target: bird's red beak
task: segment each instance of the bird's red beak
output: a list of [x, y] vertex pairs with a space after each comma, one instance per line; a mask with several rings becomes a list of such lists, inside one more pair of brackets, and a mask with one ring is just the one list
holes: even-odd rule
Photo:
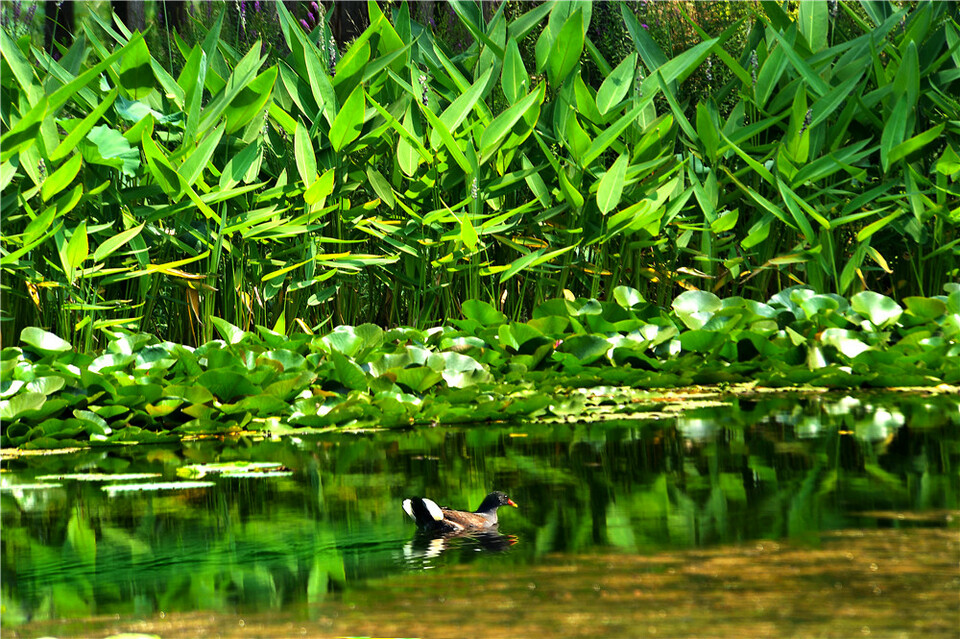
[[518, 508], [518, 506], [513, 500], [509, 499], [507, 500], [507, 504], [515, 508]]

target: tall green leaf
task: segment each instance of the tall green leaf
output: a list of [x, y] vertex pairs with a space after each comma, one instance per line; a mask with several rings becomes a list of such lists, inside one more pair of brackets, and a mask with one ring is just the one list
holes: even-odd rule
[[363, 126], [365, 112], [364, 91], [362, 86], [358, 85], [346, 100], [333, 122], [330, 131], [330, 141], [335, 151], [339, 152], [359, 137]]
[[600, 179], [597, 194], [597, 200], [598, 208], [604, 215], [618, 206], [622, 195], [629, 159], [626, 154], [621, 154], [610, 168]]

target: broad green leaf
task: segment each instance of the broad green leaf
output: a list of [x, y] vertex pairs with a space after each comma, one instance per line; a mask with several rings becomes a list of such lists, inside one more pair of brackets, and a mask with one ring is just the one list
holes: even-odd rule
[[799, 3], [798, 21], [800, 32], [810, 46], [811, 52], [818, 53], [827, 46], [827, 39], [829, 28], [829, 10], [827, 0], [809, 0]]
[[626, 57], [603, 82], [597, 92], [596, 103], [598, 109], [601, 114], [605, 114], [612, 108], [621, 102], [633, 85], [635, 71], [637, 63], [637, 54], [633, 53]]
[[250, 334], [221, 318], [212, 316], [211, 321], [217, 330], [228, 344], [237, 344]]
[[511, 37], [507, 44], [505, 57], [501, 74], [501, 87], [507, 100], [508, 105], [512, 105], [528, 93], [530, 81], [520, 53], [517, 41]]
[[858, 86], [863, 74], [859, 72], [833, 88], [822, 97], [813, 103], [812, 107], [812, 115], [809, 127], [813, 128], [833, 115], [835, 110], [843, 101], [847, 99], [853, 90]]
[[947, 311], [947, 307], [945, 303], [939, 299], [913, 296], [902, 299], [910, 314], [928, 321], [937, 319], [944, 315]]
[[252, 181], [251, 171], [255, 169], [262, 154], [262, 149], [259, 143], [255, 141], [248, 145], [242, 150], [231, 158], [223, 169], [219, 182], [221, 194], [230, 190], [240, 183], [247, 183]]
[[585, 200], [579, 189], [575, 188], [568, 177], [566, 169], [561, 166], [558, 170], [557, 174], [560, 184], [561, 193], [565, 199], [574, 210], [579, 210], [583, 207]]
[[941, 135], [946, 125], [945, 121], [940, 124], [906, 140], [892, 148], [887, 155], [887, 162], [891, 164], [916, 152], [933, 142], [942, 140]]
[[919, 97], [921, 77], [919, 55], [916, 41], [910, 40], [907, 44], [893, 83], [893, 95], [905, 97], [906, 109], [911, 112], [916, 108]]
[[87, 134], [113, 104], [118, 95], [118, 89], [113, 89], [98, 103], [97, 107], [69, 132], [57, 147], [50, 155], [50, 160], [56, 162], [70, 154]]
[[677, 297], [672, 304], [672, 307], [680, 319], [691, 330], [701, 329], [722, 307], [722, 302], [718, 296], [707, 291], [686, 291]]
[[175, 169], [146, 130], [145, 130], [142, 139], [142, 148], [151, 174], [163, 191], [176, 202], [182, 197], [182, 191], [180, 187], [180, 177]]
[[850, 298], [851, 308], [857, 313], [865, 317], [877, 328], [885, 328], [897, 322], [903, 312], [902, 307], [889, 297], [870, 291], [863, 291]]
[[392, 187], [385, 177], [377, 170], [373, 166], [369, 166], [366, 173], [369, 182], [380, 199], [392, 209], [396, 206], [396, 199]]
[[349, 389], [361, 391], [366, 391], [369, 387], [366, 375], [358, 365], [338, 351], [334, 350], [330, 355], [333, 362], [337, 377], [340, 382]]
[[646, 301], [641, 294], [637, 290], [630, 287], [621, 285], [616, 287], [613, 292], [615, 301], [622, 307], [626, 309], [631, 309], [638, 304], [642, 304]]
[[224, 110], [224, 115], [226, 119], [226, 132], [230, 134], [240, 130], [262, 113], [267, 103], [271, 97], [278, 73], [278, 67], [273, 66], [256, 77], [246, 86], [237, 95]]
[[463, 302], [461, 308], [464, 318], [476, 321], [482, 325], [487, 327], [496, 326], [507, 321], [507, 317], [488, 303], [480, 300], [475, 300], [471, 299]]
[[[105, 57], [99, 63], [88, 68], [81, 74], [74, 79], [66, 83], [51, 94], [48, 99], [48, 109], [55, 114], [69, 100], [73, 98], [90, 83], [101, 76], [104, 70], [108, 68], [126, 52], [126, 46], [116, 50], [113, 54]], [[130, 39], [127, 46], [134, 46], [143, 41], [143, 35], [136, 32]]]
[[15, 176], [16, 176], [18, 167], [18, 162], [16, 162], [16, 158], [13, 159], [15, 160], [3, 162], [0, 166], [0, 191], [5, 191], [7, 187]]
[[213, 393], [219, 400], [229, 402], [245, 396], [259, 394], [262, 390], [249, 380], [246, 375], [236, 371], [220, 368], [213, 370], [208, 370], [199, 375], [196, 379], [197, 384]]
[[36, 106], [36, 101], [43, 95], [41, 87], [35, 81], [33, 68], [13, 39], [5, 29], [0, 34], [0, 54], [9, 67], [18, 84], [26, 96], [31, 107]]
[[194, 185], [206, 168], [224, 133], [224, 125], [221, 124], [207, 134], [196, 148], [191, 147], [185, 150], [187, 156], [179, 170], [179, 174], [187, 184]]
[[904, 141], [910, 108], [908, 104], [906, 95], [900, 95], [888, 121], [885, 121], [881, 136], [880, 154], [882, 167], [885, 173], [891, 164], [890, 156], [892, 150]]
[[628, 127], [633, 124], [651, 102], [656, 94], [651, 90], [634, 108], [614, 123], [603, 130], [593, 141], [589, 149], [580, 161], [582, 167], [587, 167], [621, 136]]
[[55, 334], [48, 332], [36, 327], [26, 327], [21, 332], [20, 339], [22, 343], [33, 347], [42, 353], [60, 353], [72, 350], [72, 346], [67, 342]]
[[[418, 102], [420, 111], [439, 135], [441, 141], [456, 163], [467, 174], [474, 172], [474, 168], [468, 160], [460, 146], [444, 123], [429, 109]], [[468, 140], [465, 144], [471, 144]]]
[[297, 125], [294, 140], [294, 147], [297, 169], [301, 179], [307, 187], [311, 186], [317, 178], [317, 165], [316, 158], [312, 142], [307, 129], [300, 121]]
[[[565, 146], [568, 148], [573, 159], [579, 162], [589, 149], [591, 143], [591, 139], [580, 124], [575, 110], [569, 109], [568, 116], [564, 137], [565, 137]], [[508, 150], [510, 145], [505, 144], [503, 149]]]
[[76, 153], [55, 171], [49, 175], [42, 185], [41, 193], [43, 201], [47, 201], [52, 197], [61, 193], [74, 179], [80, 171], [82, 160], [80, 153]]
[[[407, 135], [401, 135], [397, 141], [397, 161], [400, 168], [406, 176], [413, 177], [415, 174], [423, 157], [414, 144], [408, 138], [412, 137], [413, 133], [411, 132], [414, 125], [412, 113], [412, 107], [407, 107], [401, 127]], [[384, 112], [381, 107], [378, 111]]]
[[[493, 70], [490, 69], [450, 104], [439, 117], [441, 121], [451, 133], [455, 132], [478, 102], [485, 91]], [[440, 140], [438, 130], [431, 133], [431, 145], [435, 148], [439, 146]]]
[[871, 223], [859, 230], [856, 237], [858, 242], [863, 242], [869, 239], [873, 234], [887, 226], [902, 215], [905, 211], [902, 209], [897, 209], [892, 213]]
[[[646, 64], [648, 71], [652, 72], [666, 64], [668, 60], [646, 29], [644, 29], [631, 8], [626, 4], [620, 4], [620, 10], [622, 18], [642, 60]], [[670, 88], [675, 91], [675, 86]]]
[[99, 262], [109, 256], [140, 233], [144, 227], [145, 223], [141, 224], [109, 238], [99, 245], [95, 251], [93, 257], [95, 262]]
[[521, 156], [521, 164], [525, 172], [531, 172], [524, 179], [530, 189], [544, 209], [551, 207], [553, 203], [552, 198], [544, 180], [539, 174], [539, 171], [533, 171], [534, 167], [525, 154]]
[[552, 86], [559, 87], [567, 77], [579, 64], [584, 44], [584, 18], [582, 8], [578, 8], [566, 21], [560, 30], [555, 41], [552, 46], [549, 58], [546, 65], [549, 79]]
[[605, 214], [618, 206], [622, 195], [629, 159], [626, 153], [620, 155], [611, 167], [600, 179], [597, 194], [597, 204], [601, 213]]
[[597, 361], [606, 356], [612, 345], [607, 339], [598, 335], [586, 334], [575, 335], [564, 340], [558, 348], [560, 352], [572, 354], [579, 364], [584, 365], [588, 365]]
[[86, 226], [86, 220], [83, 220], [74, 230], [72, 235], [65, 248], [65, 251], [61, 259], [66, 267], [69, 280], [73, 281], [73, 271], [81, 266], [87, 258], [89, 254], [89, 247]]
[[480, 138], [480, 164], [484, 163], [493, 155], [512, 129], [527, 112], [538, 107], [545, 97], [545, 86], [542, 82], [531, 93], [511, 107], [505, 110], [492, 121], [484, 130]]
[[469, 356], [454, 352], [432, 353], [426, 362], [428, 366], [441, 374], [448, 386], [452, 388], [465, 388], [476, 384], [481, 381], [487, 381], [490, 376], [481, 364]]
[[124, 89], [135, 101], [147, 96], [153, 91], [156, 83], [150, 62], [151, 58], [147, 45], [141, 37], [123, 46], [119, 72], [119, 78], [120, 88]]
[[47, 400], [47, 396], [39, 392], [21, 392], [10, 399], [0, 401], [0, 418], [7, 424], [27, 413], [34, 411], [40, 411], [43, 407]]
[[338, 94], [341, 98], [349, 91], [355, 90], [357, 84], [362, 77], [364, 71], [370, 59], [371, 51], [369, 38], [373, 31], [369, 29], [361, 34], [357, 39], [353, 41], [338, 62], [335, 75], [332, 81], [334, 88], [338, 90]]
[[358, 85], [346, 100], [343, 106], [336, 116], [330, 129], [329, 138], [335, 152], [340, 152], [360, 135], [363, 126], [365, 113], [364, 90], [362, 86]]
[[[202, 134], [210, 127], [220, 123], [224, 113], [239, 95], [244, 92], [253, 81], [262, 63], [260, 55], [260, 45], [256, 44], [239, 62], [229, 77], [222, 91], [217, 92], [213, 98], [202, 111], [202, 115], [196, 132]], [[253, 100], [257, 97], [245, 94]], [[212, 75], [208, 73], [208, 81]], [[215, 63], [210, 66], [215, 67]]]
[[87, 163], [101, 164], [115, 168], [128, 177], [137, 177], [141, 162], [140, 150], [131, 146], [123, 134], [107, 125], [93, 127], [79, 147]]
[[305, 202], [316, 210], [323, 207], [326, 199], [333, 191], [334, 187], [335, 169], [327, 169], [313, 184], [304, 194], [304, 198]]
[[0, 154], [0, 161], [6, 161], [15, 154], [23, 151], [33, 144], [36, 140], [47, 112], [48, 104], [45, 97], [35, 105], [0, 138], [0, 146], [2, 150]]
[[705, 154], [705, 159], [711, 166], [715, 164], [719, 145], [718, 122], [716, 115], [716, 106], [711, 102], [709, 105], [702, 102], [696, 105], [696, 129], [699, 141], [702, 143]]

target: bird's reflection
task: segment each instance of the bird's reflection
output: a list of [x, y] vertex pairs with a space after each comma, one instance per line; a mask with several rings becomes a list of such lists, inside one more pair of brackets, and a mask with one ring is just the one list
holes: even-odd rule
[[434, 560], [446, 552], [458, 555], [454, 562], [470, 560], [471, 556], [479, 552], [504, 552], [519, 541], [515, 535], [505, 535], [494, 529], [479, 531], [465, 531], [441, 533], [434, 533], [419, 531], [403, 548], [403, 560], [408, 567], [416, 569], [429, 569], [434, 567]]

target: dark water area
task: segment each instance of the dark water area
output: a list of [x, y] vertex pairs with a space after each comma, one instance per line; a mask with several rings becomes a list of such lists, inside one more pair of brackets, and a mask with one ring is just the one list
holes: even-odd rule
[[[267, 439], [211, 439], [174, 445], [115, 447], [51, 455], [5, 456], [0, 481], [2, 636], [104, 637], [123, 632], [180, 636], [330, 636], [515, 637], [548, 636], [957, 637], [960, 614], [960, 397], [899, 394], [796, 396], [763, 395], [680, 404], [665, 400], [642, 419], [439, 427], [353, 433], [345, 431]], [[505, 490], [521, 508], [502, 508], [499, 530], [482, 536], [431, 538], [419, 536], [399, 505], [406, 496], [423, 495], [455, 508], [473, 509], [493, 489]], [[246, 467], [209, 466], [228, 462], [256, 462]]]

